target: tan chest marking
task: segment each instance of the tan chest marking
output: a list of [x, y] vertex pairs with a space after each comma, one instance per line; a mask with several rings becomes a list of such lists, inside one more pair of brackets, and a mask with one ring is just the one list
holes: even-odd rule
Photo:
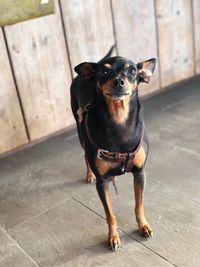
[[146, 159], [146, 155], [145, 150], [143, 146], [141, 146], [139, 150], [136, 154], [133, 160], [133, 164], [137, 167], [140, 168], [144, 165]]
[[127, 120], [129, 112], [129, 97], [121, 101], [113, 101], [112, 99], [106, 98], [106, 100], [108, 107], [110, 113], [114, 121], [118, 124], [122, 124]]
[[104, 175], [105, 174], [110, 170], [117, 167], [118, 165], [119, 167], [119, 163], [115, 162], [106, 161], [96, 158], [95, 163], [98, 171], [100, 175]]

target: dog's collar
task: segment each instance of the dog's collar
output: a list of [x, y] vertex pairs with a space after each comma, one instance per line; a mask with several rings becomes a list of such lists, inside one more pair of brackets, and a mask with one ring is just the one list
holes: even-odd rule
[[85, 126], [88, 139], [93, 148], [95, 149], [97, 158], [101, 160], [103, 160], [113, 162], [125, 163], [124, 172], [130, 172], [132, 169], [134, 165], [133, 160], [135, 157], [135, 156], [141, 147], [143, 141], [144, 135], [144, 126], [143, 124], [142, 130], [142, 134], [139, 142], [137, 146], [134, 151], [121, 153], [119, 152], [111, 152], [107, 150], [99, 148], [94, 142], [92, 138], [88, 127], [88, 123], [87, 119], [88, 117], [86, 113], [85, 124]]

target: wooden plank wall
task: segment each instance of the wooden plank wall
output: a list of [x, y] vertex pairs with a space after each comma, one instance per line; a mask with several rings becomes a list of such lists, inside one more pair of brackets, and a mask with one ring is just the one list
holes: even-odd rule
[[0, 28], [0, 152], [3, 153], [14, 148], [23, 144], [26, 144], [28, 140], [21, 110], [13, 77], [5, 44], [2, 31]]
[[98, 1], [88, 0], [84, 1], [74, 0], [67, 1], [63, 0], [55, 0], [56, 6], [56, 14], [4, 27], [0, 32], [0, 132], [1, 136], [0, 143], [0, 154], [30, 143], [40, 140], [58, 132], [64, 131], [75, 124], [70, 109], [70, 102], [69, 89], [72, 77], [74, 77], [73, 67], [83, 61], [97, 61], [101, 59], [112, 45], [116, 42], [116, 54], [127, 57], [136, 62], [142, 61], [152, 57], [157, 57], [157, 68], [150, 84], [141, 86], [140, 92], [142, 96], [158, 91], [177, 82], [190, 78], [200, 73], [200, 2], [196, 0], [170, 0], [166, 1], [156, 0], [104, 0]]
[[198, 0], [193, 0], [193, 16], [194, 34], [194, 46], [195, 56], [195, 60], [196, 70], [195, 68], [196, 74], [200, 74], [200, 1]]
[[[141, 62], [145, 60], [153, 57], [157, 58], [157, 45], [156, 32], [155, 17], [154, 0], [148, 0], [150, 1], [142, 0], [120, 0], [118, 1], [112, 0], [112, 4], [114, 13], [114, 21], [116, 33], [116, 39], [118, 54], [125, 57], [132, 59], [136, 63]], [[141, 95], [145, 95], [149, 93], [157, 90], [160, 88], [159, 81], [159, 73], [160, 72], [156, 71], [149, 85], [144, 84], [140, 85], [141, 91]], [[143, 31], [146, 34], [142, 34]]]
[[63, 31], [58, 5], [57, 4], [56, 14], [28, 21], [5, 27], [5, 30], [15, 74], [21, 100], [29, 133], [30, 139], [32, 141], [52, 133], [60, 129], [70, 126], [73, 122], [69, 106], [70, 106], [69, 89], [71, 80], [71, 76]]
[[170, 0], [166, 1], [156, 0], [156, 7], [158, 31], [158, 42], [160, 65], [161, 86], [163, 87], [168, 86], [174, 83], [194, 76], [194, 56], [193, 41], [192, 9], [191, 0]]
[[69, 51], [72, 68], [81, 62], [88, 61], [93, 61], [95, 62], [99, 60], [107, 53], [109, 48], [115, 43], [113, 29], [110, 1], [106, 0], [97, 1], [91, 0], [84, 1], [70, 0], [66, 5], [66, 0], [61, 0], [62, 12], [63, 13], [64, 25], [66, 32], [67, 36], [67, 40]]

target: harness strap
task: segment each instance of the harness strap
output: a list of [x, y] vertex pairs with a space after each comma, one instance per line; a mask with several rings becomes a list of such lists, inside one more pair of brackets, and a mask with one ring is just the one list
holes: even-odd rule
[[87, 118], [87, 112], [85, 118], [85, 123], [86, 131], [89, 141], [97, 153], [97, 158], [103, 160], [113, 162], [125, 163], [125, 172], [130, 172], [133, 167], [134, 166], [133, 161], [137, 152], [138, 152], [142, 144], [143, 139], [144, 135], [144, 126], [143, 128], [142, 135], [139, 143], [135, 150], [131, 152], [119, 153], [121, 152], [111, 152], [107, 150], [99, 148], [94, 142], [92, 138], [88, 127]]

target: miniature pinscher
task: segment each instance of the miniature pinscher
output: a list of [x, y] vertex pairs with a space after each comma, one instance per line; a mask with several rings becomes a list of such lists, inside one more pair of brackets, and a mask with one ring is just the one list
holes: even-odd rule
[[142, 235], [146, 237], [151, 237], [153, 233], [151, 228], [144, 215], [143, 195], [145, 184], [145, 177], [144, 166], [147, 158], [148, 150], [148, 141], [145, 132], [140, 103], [138, 96], [138, 85], [142, 82], [148, 83], [155, 69], [156, 59], [154, 58], [136, 64], [130, 60], [119, 56], [111, 57], [114, 45], [105, 57], [97, 63], [85, 62], [78, 65], [73, 69], [78, 75], [73, 81], [71, 87], [71, 107], [77, 124], [77, 128], [80, 142], [85, 152], [85, 159], [87, 167], [86, 182], [93, 182], [96, 178], [96, 188], [104, 208], [108, 225], [108, 242], [112, 250], [116, 251], [120, 244], [120, 239], [116, 219], [111, 204], [109, 192], [109, 182], [119, 175], [129, 172], [133, 173], [134, 179], [135, 205], [135, 214], [139, 229]]

